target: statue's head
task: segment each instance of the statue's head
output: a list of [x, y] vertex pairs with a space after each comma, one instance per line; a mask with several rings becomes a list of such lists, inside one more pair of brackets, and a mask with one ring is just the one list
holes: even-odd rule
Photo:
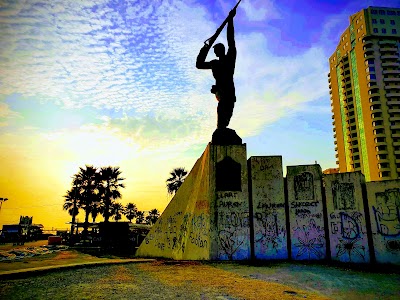
[[215, 55], [218, 57], [220, 57], [225, 55], [225, 46], [221, 43], [217, 43], [217, 44], [213, 46]]

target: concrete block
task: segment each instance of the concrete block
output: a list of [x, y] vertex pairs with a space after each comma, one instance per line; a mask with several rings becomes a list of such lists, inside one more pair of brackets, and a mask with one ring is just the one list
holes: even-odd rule
[[390, 181], [370, 182], [366, 183], [368, 203], [371, 221], [372, 237], [376, 261], [379, 263], [390, 263], [400, 265], [400, 180], [388, 180]]
[[253, 212], [252, 216], [253, 220], [253, 231], [254, 255], [256, 259], [288, 259], [286, 222], [284, 184], [282, 165], [282, 156], [255, 156], [249, 158], [248, 162], [249, 174], [249, 185]]
[[287, 166], [287, 191], [289, 207], [290, 238], [291, 240], [291, 258], [295, 260], [318, 260], [326, 258], [326, 238], [324, 220], [324, 207], [322, 189], [322, 170], [318, 164], [311, 165]]
[[345, 262], [349, 262], [366, 263], [370, 262], [370, 258], [368, 240], [366, 225], [366, 219], [363, 200], [363, 188], [365, 181], [364, 175], [359, 172], [347, 172], [349, 173], [329, 174], [324, 177], [328, 217], [331, 255], [333, 260]]

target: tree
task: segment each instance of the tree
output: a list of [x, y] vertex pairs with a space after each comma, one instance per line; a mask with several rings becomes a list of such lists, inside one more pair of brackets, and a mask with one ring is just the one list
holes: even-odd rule
[[97, 217], [102, 211], [102, 207], [100, 206], [100, 202], [92, 202], [90, 209], [90, 213], [92, 218], [92, 222], [95, 223]]
[[102, 167], [100, 170], [100, 174], [102, 182], [102, 190], [103, 214], [105, 222], [109, 222], [110, 213], [110, 209], [113, 202], [117, 199], [121, 198], [121, 194], [119, 190], [121, 188], [126, 188], [122, 182], [125, 178], [120, 177], [121, 173], [118, 167], [113, 167], [109, 166], [107, 167]]
[[137, 209], [136, 205], [132, 203], [128, 203], [125, 208], [124, 213], [124, 214], [129, 221], [130, 222], [132, 222], [132, 219], [136, 218], [138, 210]]
[[144, 218], [145, 220], [144, 213], [143, 211], [137, 211], [136, 218], [136, 224], [140, 224], [144, 223]]
[[170, 173], [171, 177], [166, 180], [167, 185], [166, 183], [168, 193], [172, 195], [174, 195], [182, 184], [187, 176], [188, 173], [187, 172], [184, 168], [176, 168], [171, 172]]
[[84, 168], [80, 167], [80, 171], [74, 175], [73, 185], [78, 187], [80, 191], [79, 194], [80, 195], [79, 200], [79, 206], [84, 209], [85, 213], [84, 230], [83, 232], [86, 236], [88, 230], [89, 216], [92, 204], [97, 198], [98, 190], [99, 178], [99, 174], [96, 168], [87, 164]]
[[79, 189], [76, 185], [71, 188], [72, 189], [67, 191], [66, 195], [64, 195], [65, 201], [63, 207], [63, 209], [68, 211], [72, 218], [71, 221], [71, 234], [72, 234], [74, 230], [74, 226], [76, 217], [79, 213], [78, 200], [79, 202]]
[[116, 222], [122, 218], [122, 213], [124, 212], [124, 208], [122, 204], [117, 202], [115, 202], [111, 204], [111, 217], [112, 215]]
[[155, 224], [160, 216], [160, 214], [158, 210], [156, 209], [151, 209], [146, 217], [146, 224], [152, 225]]

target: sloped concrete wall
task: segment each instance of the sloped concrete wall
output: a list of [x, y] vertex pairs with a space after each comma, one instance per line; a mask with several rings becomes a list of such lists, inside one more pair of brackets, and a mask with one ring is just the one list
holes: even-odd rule
[[391, 181], [371, 182], [367, 182], [366, 185], [367, 190], [369, 211], [371, 220], [372, 237], [373, 241], [375, 257], [378, 263], [385, 263], [400, 264], [400, 180], [389, 180]]
[[248, 166], [250, 175], [249, 180], [249, 185], [253, 211], [253, 233], [254, 257], [257, 259], [288, 259], [286, 222], [284, 184], [282, 165], [282, 156], [255, 156], [248, 159]]
[[289, 208], [290, 238], [291, 238], [291, 258], [295, 260], [318, 260], [326, 258], [326, 242], [323, 206], [322, 179], [322, 171], [319, 165], [315, 165], [287, 166], [287, 189]]
[[332, 257], [332, 260], [336, 260], [344, 262], [348, 262], [369, 263], [370, 259], [366, 221], [363, 199], [363, 185], [365, 185], [364, 175], [359, 172], [352, 172], [350, 173], [344, 173], [325, 175], [325, 186], [329, 227], [330, 248]]
[[212, 187], [212, 192], [215, 192], [215, 214], [211, 214], [216, 217], [212, 222], [212, 237], [215, 242], [211, 255], [211, 259], [224, 260], [246, 260], [251, 258], [250, 241], [249, 207], [248, 186], [247, 157], [245, 144], [243, 145], [233, 145], [227, 146], [211, 145], [211, 182], [215, 183]]
[[199, 160], [198, 159], [188, 176], [171, 201], [138, 249], [137, 255], [147, 257], [158, 257], [169, 258], [179, 260], [209, 260], [212, 246], [212, 242], [210, 238], [210, 210], [213, 203], [213, 198], [210, 177], [210, 146], [207, 147]]
[[137, 256], [170, 258], [180, 260], [240, 260], [249, 259], [251, 255], [250, 246], [249, 206], [246, 149], [246, 145], [239, 145], [221, 146], [209, 144], [157, 222], [153, 227], [137, 251]]

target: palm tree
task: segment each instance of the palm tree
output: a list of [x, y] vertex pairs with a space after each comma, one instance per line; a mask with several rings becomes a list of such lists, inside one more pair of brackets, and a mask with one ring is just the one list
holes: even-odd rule
[[176, 168], [171, 172], [170, 173], [171, 177], [166, 180], [167, 185], [166, 183], [168, 193], [172, 195], [174, 195], [183, 183], [188, 173], [184, 168]]
[[92, 218], [92, 222], [95, 223], [97, 216], [101, 213], [102, 209], [101, 205], [100, 207], [100, 202], [93, 202], [91, 205], [90, 209], [90, 213]]
[[146, 217], [146, 222], [147, 224], [152, 225], [156, 223], [156, 222], [160, 216], [160, 214], [158, 210], [157, 209], [153, 209], [149, 211], [149, 213]]
[[136, 218], [138, 210], [137, 209], [136, 205], [133, 203], [128, 203], [125, 208], [124, 213], [126, 217], [131, 223], [132, 219]]
[[89, 218], [90, 210], [91, 212], [92, 203], [96, 200], [98, 192], [99, 174], [96, 168], [92, 166], [86, 165], [85, 168], [80, 167], [80, 171], [74, 176], [73, 184], [80, 188], [80, 194], [79, 203], [80, 207], [84, 209], [85, 213], [84, 232], [83, 230], [84, 235], [87, 234], [88, 228]]
[[136, 224], [141, 224], [143, 223], [145, 218], [144, 217], [144, 212], [142, 211], [137, 211], [136, 216]]
[[104, 206], [103, 214], [105, 222], [108, 222], [110, 215], [110, 209], [113, 202], [117, 199], [121, 198], [121, 193], [119, 192], [119, 188], [126, 188], [122, 182], [125, 178], [120, 177], [121, 173], [118, 167], [113, 167], [109, 166], [107, 167], [101, 167], [100, 171], [102, 183], [102, 190], [103, 188], [102, 196], [103, 208]]
[[122, 217], [122, 215], [124, 211], [124, 208], [122, 204], [117, 202], [115, 202], [111, 204], [111, 214], [117, 223]]
[[74, 230], [75, 219], [79, 212], [78, 202], [79, 198], [79, 188], [76, 186], [72, 186], [71, 190], [67, 191], [66, 195], [64, 195], [65, 201], [63, 207], [63, 209], [68, 211], [72, 218], [71, 221], [71, 236]]

